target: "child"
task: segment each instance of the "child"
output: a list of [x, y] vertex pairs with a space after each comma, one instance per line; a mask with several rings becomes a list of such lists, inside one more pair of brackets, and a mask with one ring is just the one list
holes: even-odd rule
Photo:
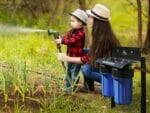
[[[71, 57], [80, 57], [84, 55], [83, 48], [84, 48], [85, 38], [84, 25], [88, 24], [87, 23], [87, 18], [88, 18], [87, 14], [83, 10], [77, 9], [72, 13], [70, 13], [70, 20], [71, 28], [72, 28], [63, 38], [57, 39], [56, 38], [56, 43], [58, 44], [62, 44], [67, 45], [67, 55]], [[71, 63], [72, 62], [67, 62], [67, 76], [65, 78], [65, 91], [68, 92], [74, 91], [76, 90], [79, 79], [77, 76], [80, 70], [81, 66], [81, 64]]]

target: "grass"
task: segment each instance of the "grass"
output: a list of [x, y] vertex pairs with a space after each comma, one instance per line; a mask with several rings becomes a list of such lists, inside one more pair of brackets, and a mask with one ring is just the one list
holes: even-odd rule
[[[39, 68], [40, 71], [40, 65], [52, 64], [48, 66], [54, 66], [55, 63], [50, 61], [56, 61], [56, 57], [57, 55], [55, 45], [52, 39], [50, 39], [47, 37], [37, 34], [31, 34], [33, 35], [27, 34], [27, 35], [23, 35], [7, 36], [2, 36], [2, 38], [0, 38], [1, 50], [0, 57], [1, 55], [1, 61], [6, 62], [6, 63], [9, 62], [9, 63], [13, 62], [13, 63], [15, 62], [19, 64], [24, 62], [25, 60], [28, 66], [28, 64], [33, 68]], [[58, 65], [60, 64], [57, 61]]]
[[[10, 99], [12, 95], [14, 95], [18, 92], [21, 97], [23, 102], [25, 102], [26, 95], [31, 96], [32, 96], [39, 92], [37, 91], [41, 89], [37, 87], [42, 85], [42, 92], [43, 91], [45, 95], [47, 92], [51, 92], [54, 91], [52, 88], [57, 85], [57, 86], [62, 85], [63, 80], [58, 77], [63, 78], [64, 74], [64, 70], [61, 68], [61, 64], [56, 60], [57, 52], [55, 45], [52, 39], [49, 39], [46, 34], [46, 38], [45, 35], [33, 34], [25, 34], [23, 35], [14, 35], [4, 36], [6, 35], [1, 36], [0, 41], [2, 46], [1, 47], [1, 54], [0, 52], [1, 60], [0, 58], [1, 64], [1, 73], [0, 80], [1, 88], [0, 92], [5, 94], [4, 95], [5, 99], [5, 103], [7, 103], [8, 99]], [[6, 65], [9, 65], [4, 68], [2, 67]], [[55, 70], [59, 69], [59, 72]], [[38, 74], [36, 73], [40, 73], [40, 75]]]

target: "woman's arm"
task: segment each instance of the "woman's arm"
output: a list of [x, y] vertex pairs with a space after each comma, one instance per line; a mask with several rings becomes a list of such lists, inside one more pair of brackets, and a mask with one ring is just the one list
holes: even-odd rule
[[75, 63], [80, 64], [88, 63], [89, 61], [89, 55], [88, 54], [82, 57], [70, 57], [63, 53], [58, 53], [58, 60], [60, 61], [64, 61], [62, 62], [66, 61]]
[[79, 64], [83, 64], [80, 57], [72, 57], [66, 56], [67, 61], [70, 62], [76, 63]]
[[58, 53], [58, 60], [61, 61], [65, 62], [66, 61], [76, 63], [78, 64], [82, 64], [81, 58], [79, 57], [70, 57], [63, 53]]

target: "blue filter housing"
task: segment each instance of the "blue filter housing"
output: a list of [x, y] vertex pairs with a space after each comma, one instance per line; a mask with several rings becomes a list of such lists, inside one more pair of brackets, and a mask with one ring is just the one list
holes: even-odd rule
[[102, 81], [102, 95], [108, 97], [113, 97], [114, 95], [114, 94], [113, 90], [114, 92], [113, 87], [113, 81], [111, 71], [111, 67], [106, 66], [102, 65], [100, 66], [100, 70], [102, 73], [102, 77], [101, 75]]
[[132, 100], [132, 84], [133, 70], [128, 68], [129, 69], [117, 69], [113, 68], [112, 70], [113, 84], [114, 96], [114, 100], [116, 104], [124, 105], [128, 105], [131, 104]]

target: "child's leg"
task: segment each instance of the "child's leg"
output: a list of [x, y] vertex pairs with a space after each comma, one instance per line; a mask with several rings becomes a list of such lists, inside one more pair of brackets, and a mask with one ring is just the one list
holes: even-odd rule
[[[84, 84], [83, 90], [87, 90], [94, 91], [94, 81], [92, 81], [88, 79], [84, 76], [83, 75], [84, 80], [83, 78], [83, 86]], [[84, 53], [87, 54], [89, 53], [90, 49], [88, 48], [84, 48]], [[84, 68], [86, 68], [85, 65]], [[82, 69], [83, 71], [83, 68]]]
[[72, 64], [68, 62], [67, 65], [67, 76], [66, 74], [64, 81], [65, 79], [65, 90], [70, 90], [71, 88], [71, 70], [70, 72], [72, 65]]
[[77, 87], [77, 85], [79, 81], [79, 76], [78, 75], [81, 68], [81, 65], [79, 64], [72, 63], [72, 66], [70, 71], [71, 71], [72, 85], [72, 90], [75, 91]]

